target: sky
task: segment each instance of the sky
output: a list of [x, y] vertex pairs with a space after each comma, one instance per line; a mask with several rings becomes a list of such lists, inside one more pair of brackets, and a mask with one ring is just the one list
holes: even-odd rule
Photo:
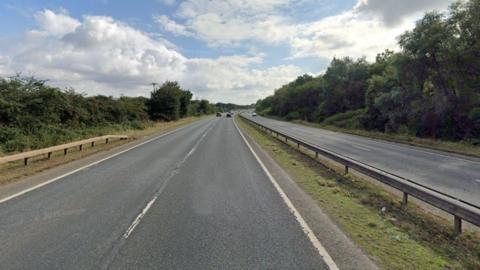
[[318, 75], [325, 71], [333, 57], [363, 57], [372, 62], [376, 55], [386, 49], [398, 50], [397, 37], [405, 31], [413, 28], [417, 20], [427, 11], [445, 11], [454, 0], [255, 0], [139, 0], [135, 1], [119, 0], [84, 0], [80, 1], [40, 0], [0, 0], [0, 77], [8, 77], [19, 73], [45, 80], [50, 84], [62, 88], [74, 88], [77, 92], [93, 95], [99, 94], [117, 96], [148, 96], [152, 88], [151, 83], [161, 83], [167, 80], [178, 81], [182, 87], [191, 91], [197, 99], [206, 98], [213, 102], [230, 102], [240, 104], [249, 104], [272, 93], [276, 89], [303, 74]]

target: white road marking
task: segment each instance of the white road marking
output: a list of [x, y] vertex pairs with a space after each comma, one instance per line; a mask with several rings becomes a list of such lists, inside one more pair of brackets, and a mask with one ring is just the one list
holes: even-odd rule
[[158, 196], [154, 196], [148, 203], [145, 207], [140, 213], [134, 220], [123, 236], [126, 240], [135, 228], [140, 222], [150, 208], [156, 200]]
[[480, 179], [475, 179], [476, 182], [480, 183]]
[[352, 147], [362, 150], [370, 152], [371, 150], [371, 149], [357, 145], [353, 144], [351, 144]]
[[[422, 147], [421, 146], [407, 145], [406, 146], [410, 150], [411, 150], [428, 154], [433, 155], [444, 157], [444, 158], [455, 159], [463, 162], [476, 164], [480, 164], [480, 162], [463, 158], [453, 155], [462, 155], [460, 154], [452, 153], [452, 155], [443, 154], [435, 152], [432, 152], [436, 150], [432, 148], [432, 151], [417, 149]], [[376, 140], [381, 142], [379, 143], [387, 143], [394, 146], [398, 149], [402, 150], [404, 150], [400, 148], [405, 147], [405, 146], [401, 146], [401, 143], [388, 142], [384, 141]], [[440, 151], [442, 150], [438, 150], [436, 151]]]
[[338, 270], [338, 267], [322, 244], [320, 242], [304, 219], [287, 196], [283, 190], [273, 177], [261, 160], [251, 146], [239, 128], [234, 119], [234, 124], [237, 130], [243, 139], [249, 149], [273, 185], [289, 209], [293, 214], [304, 232], [310, 241], [316, 249], [323, 260], [331, 270]]
[[213, 127], [213, 125], [211, 125], [198, 140], [192, 148], [182, 160], [182, 161], [177, 164], [172, 172], [159, 189], [155, 193], [153, 197], [139, 214], [133, 221], [124, 234], [123, 236], [126, 240], [137, 226], [160, 195], [166, 187], [170, 181], [176, 174], [178, 170], [185, 162], [196, 150], [201, 142], [205, 138], [208, 133]]
[[171, 134], [179, 131], [192, 125], [187, 125], [182, 127], [181, 127], [158, 136], [141, 143], [129, 148], [114, 154], [103, 159], [96, 161], [84, 166], [64, 174], [29, 188], [23, 190], [12, 195], [6, 197], [0, 200], [0, 204], [20, 196], [37, 189], [42, 187], [78, 172], [95, 165], [122, 154], [136, 148]]

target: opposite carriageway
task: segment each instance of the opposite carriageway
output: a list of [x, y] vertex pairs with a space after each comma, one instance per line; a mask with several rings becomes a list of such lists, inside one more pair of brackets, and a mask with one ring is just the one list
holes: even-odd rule
[[[456, 234], [460, 234], [462, 230], [462, 219], [480, 227], [480, 207], [468, 201], [443, 191], [437, 190], [427, 185], [420, 183], [384, 169], [376, 167], [361, 161], [357, 158], [355, 159], [343, 154], [340, 154], [320, 146], [309, 138], [300, 136], [272, 124], [270, 126], [267, 121], [261, 121], [266, 118], [259, 117], [255, 118], [240, 114], [242, 118], [257, 126], [263, 130], [277, 137], [281, 137], [283, 141], [287, 142], [289, 141], [295, 143], [298, 148], [301, 146], [314, 152], [316, 157], [320, 155], [343, 165], [347, 174], [350, 168], [398, 190], [403, 192], [403, 203], [406, 204], [408, 200], [408, 196], [412, 196], [424, 202], [453, 215], [454, 217], [454, 229]], [[288, 125], [297, 126], [292, 124], [282, 122], [282, 126]]]

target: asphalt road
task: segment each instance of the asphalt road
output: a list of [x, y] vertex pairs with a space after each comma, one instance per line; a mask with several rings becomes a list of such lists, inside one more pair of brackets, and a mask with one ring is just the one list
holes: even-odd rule
[[262, 117], [253, 117], [249, 114], [243, 114], [248, 118], [270, 128], [277, 130], [290, 136], [302, 140], [383, 170], [411, 180], [475, 205], [480, 206], [480, 159], [396, 143], [386, 142], [348, 134], [340, 133]]
[[45, 186], [0, 204], [0, 269], [327, 269], [326, 265], [238, 133], [231, 118], [211, 118], [193, 124], [169, 135], [160, 138]]

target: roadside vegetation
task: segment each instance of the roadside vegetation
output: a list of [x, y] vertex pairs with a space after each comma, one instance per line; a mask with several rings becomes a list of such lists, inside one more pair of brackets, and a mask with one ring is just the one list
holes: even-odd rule
[[300, 76], [294, 81], [277, 89], [273, 95], [256, 102], [256, 111], [263, 115], [280, 117], [287, 120], [299, 120], [347, 130], [363, 130], [386, 134], [387, 137], [394, 133], [409, 138], [426, 138], [430, 140], [461, 141], [465, 145], [478, 148], [480, 144], [480, 54], [480, 0], [468, 0], [454, 3], [446, 13], [430, 12], [417, 22], [414, 29], [406, 32], [399, 37], [400, 52], [386, 51], [377, 55], [376, 62], [370, 63], [364, 59], [334, 58], [324, 74], [315, 77], [308, 75]]
[[4, 164], [0, 164], [0, 185], [2, 185], [17, 181], [23, 177], [29, 176], [48, 169], [74, 161], [103, 151], [107, 151], [126, 143], [149, 136], [164, 133], [168, 131], [191, 123], [201, 119], [201, 117], [186, 117], [176, 121], [162, 122], [151, 122], [143, 129], [123, 129], [121, 133], [129, 136], [129, 140], [112, 140], [107, 144], [103, 141], [97, 142], [94, 147], [87, 145], [80, 152], [78, 148], [73, 148], [69, 149], [68, 155], [64, 155], [62, 151], [53, 152], [52, 159], [48, 159], [45, 155], [32, 158], [28, 166], [25, 166], [22, 160], [17, 161]]
[[426, 212], [419, 207], [411, 203], [406, 207], [401, 205], [401, 199], [378, 186], [358, 177], [351, 175], [345, 176], [337, 172], [331, 163], [321, 162], [307, 152], [303, 153], [264, 133], [239, 117], [239, 125], [297, 182], [342, 229], [353, 240], [381, 267], [385, 269], [480, 269], [480, 236], [473, 232], [467, 231], [458, 237], [454, 237], [451, 223], [443, 219]]
[[167, 82], [153, 90], [150, 97], [122, 97], [116, 98], [109, 96], [87, 96], [77, 93], [73, 89], [63, 90], [47, 85], [44, 81], [18, 76], [0, 79], [0, 155], [8, 154], [36, 149], [73, 141], [107, 134], [124, 133], [130, 130], [141, 130], [155, 125], [156, 122], [163, 122], [174, 121], [191, 116], [197, 116], [214, 113], [218, 108], [207, 100], [192, 100], [192, 95], [190, 91], [182, 89], [177, 82]]

